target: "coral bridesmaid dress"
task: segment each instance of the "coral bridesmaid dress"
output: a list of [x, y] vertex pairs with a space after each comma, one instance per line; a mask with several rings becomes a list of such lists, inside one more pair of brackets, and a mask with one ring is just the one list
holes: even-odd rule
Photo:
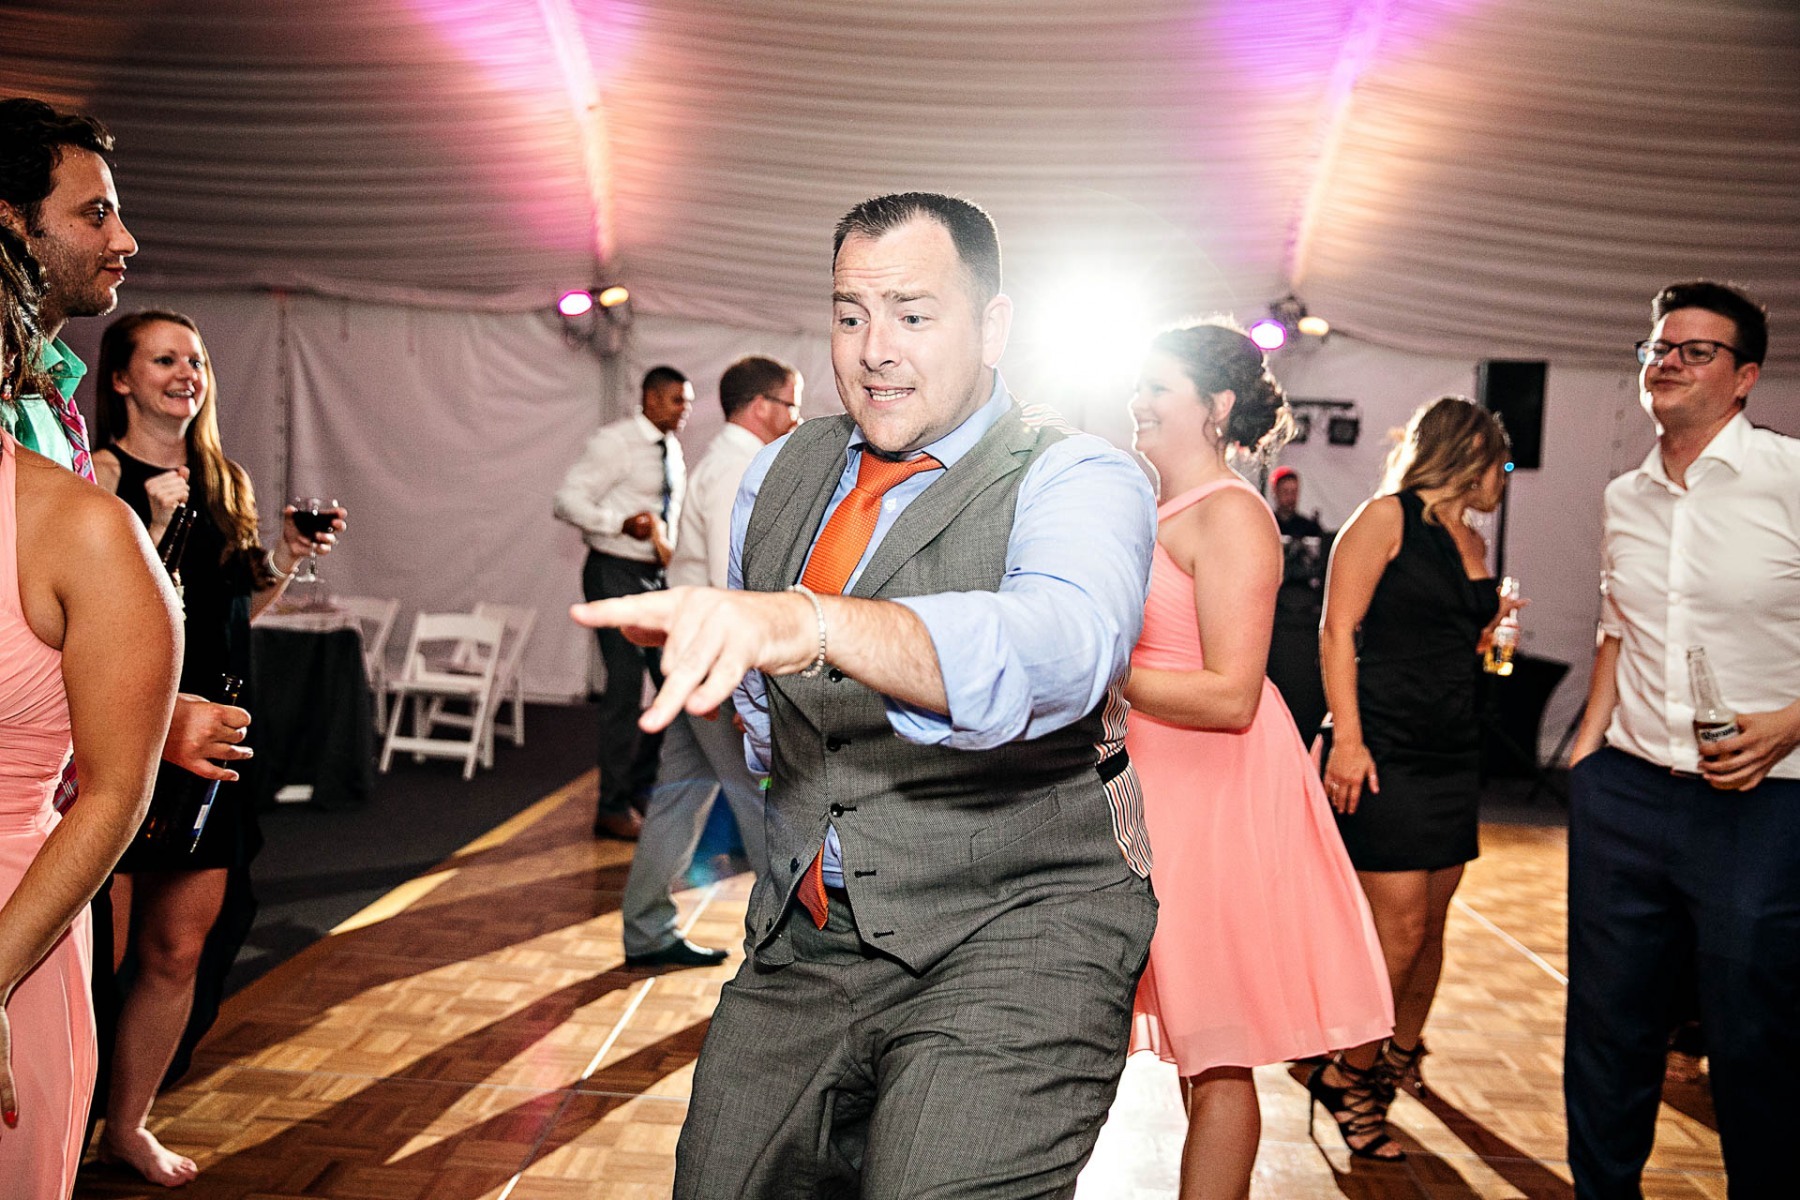
[[[1137, 993], [1131, 1049], [1153, 1051], [1189, 1077], [1216, 1066], [1258, 1066], [1353, 1046], [1387, 1036], [1394, 1020], [1387, 976], [1367, 903], [1339, 836], [1319, 778], [1281, 696], [1265, 677], [1258, 713], [1249, 728], [1233, 732], [1193, 730], [1164, 723], [1134, 710], [1129, 715], [1127, 746], [1142, 783], [1160, 913], [1148, 963]], [[1159, 545], [1154, 554], [1144, 631], [1132, 657], [1134, 668], [1191, 671], [1204, 667], [1192, 580]], [[1249, 485], [1224, 479], [1186, 492], [1159, 507], [1161, 522], [1220, 490]]]
[[[97, 1067], [94, 1020], [89, 995], [91, 940], [85, 905], [72, 925], [18, 985], [5, 1009], [11, 1025], [11, 1066], [18, 1098], [18, 1127], [0, 1126], [0, 1195], [38, 1198], [66, 1197], [73, 1189]], [[0, 452], [0, 907], [9, 900], [58, 820], [51, 801], [70, 747], [70, 721], [59, 653], [39, 641], [25, 621], [18, 582], [16, 505], [17, 445], [8, 435]]]

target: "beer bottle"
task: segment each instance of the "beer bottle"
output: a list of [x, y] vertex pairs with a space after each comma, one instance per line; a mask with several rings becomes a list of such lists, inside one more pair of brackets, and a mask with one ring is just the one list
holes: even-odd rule
[[[1516, 608], [1504, 616], [1494, 630], [1484, 657], [1484, 669], [1488, 673], [1500, 676], [1510, 676], [1514, 668], [1513, 658], [1521, 635], [1520, 624]], [[1505, 576], [1500, 584], [1499, 593], [1502, 601], [1518, 599], [1521, 585], [1515, 577]]]
[[1711, 667], [1703, 647], [1693, 646], [1687, 649], [1687, 658], [1695, 712], [1693, 723], [1697, 743], [1703, 748], [1713, 743], [1738, 736], [1740, 731], [1735, 715], [1724, 703]]
[[184, 600], [184, 591], [180, 573], [180, 566], [191, 529], [197, 517], [197, 510], [183, 502], [174, 509], [157, 547], [158, 558], [167, 572], [179, 600]]

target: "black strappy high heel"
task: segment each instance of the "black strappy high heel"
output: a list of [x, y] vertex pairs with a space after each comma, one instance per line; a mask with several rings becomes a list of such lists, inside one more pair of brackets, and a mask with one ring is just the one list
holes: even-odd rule
[[[1307, 1076], [1306, 1087], [1311, 1099], [1309, 1106], [1309, 1131], [1315, 1105], [1323, 1105], [1331, 1115], [1352, 1157], [1382, 1162], [1402, 1162], [1407, 1155], [1387, 1132], [1386, 1116], [1391, 1094], [1385, 1091], [1377, 1065], [1361, 1071], [1349, 1065], [1340, 1054], [1314, 1070]], [[1325, 1072], [1333, 1067], [1349, 1082], [1341, 1087], [1325, 1083]], [[1394, 1147], [1395, 1153], [1383, 1153], [1388, 1146]]]
[[1410, 1050], [1401, 1050], [1390, 1038], [1385, 1041], [1374, 1069], [1380, 1077], [1390, 1100], [1400, 1090], [1404, 1090], [1416, 1098], [1423, 1100], [1428, 1094], [1421, 1070], [1422, 1059], [1429, 1053], [1423, 1040]]

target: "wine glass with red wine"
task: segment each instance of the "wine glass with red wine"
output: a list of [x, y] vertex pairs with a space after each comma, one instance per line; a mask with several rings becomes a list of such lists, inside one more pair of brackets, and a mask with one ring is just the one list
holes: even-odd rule
[[[338, 502], [317, 497], [297, 497], [290, 501], [295, 511], [291, 515], [297, 530], [316, 543], [331, 530], [334, 523], [341, 514]], [[313, 557], [309, 556], [294, 568], [293, 583], [315, 583], [318, 578]]]

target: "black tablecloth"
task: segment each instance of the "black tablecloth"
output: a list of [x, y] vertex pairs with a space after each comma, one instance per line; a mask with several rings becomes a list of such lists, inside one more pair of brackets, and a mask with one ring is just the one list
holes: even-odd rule
[[255, 707], [250, 743], [256, 752], [251, 777], [258, 806], [270, 806], [279, 788], [303, 784], [313, 786], [312, 804], [329, 809], [353, 808], [364, 804], [373, 792], [375, 753], [372, 702], [357, 631], [346, 628], [323, 633], [253, 627], [253, 662]]

